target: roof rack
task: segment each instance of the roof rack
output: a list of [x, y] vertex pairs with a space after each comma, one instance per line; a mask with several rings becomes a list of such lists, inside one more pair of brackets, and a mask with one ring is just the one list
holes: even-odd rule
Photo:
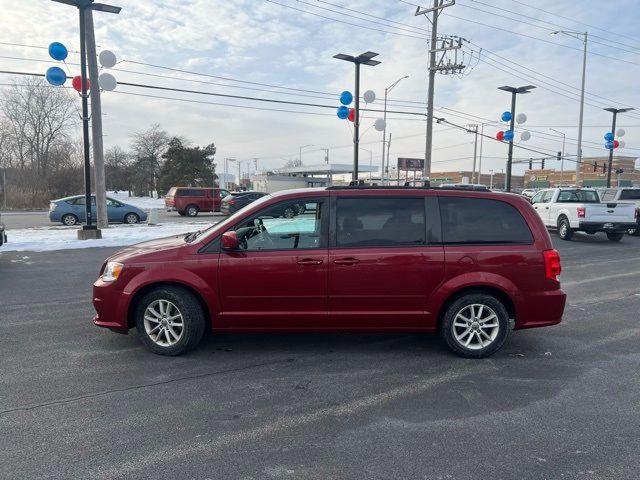
[[327, 187], [327, 190], [452, 190], [475, 191], [482, 191], [489, 192], [491, 190], [485, 186], [479, 185], [464, 185], [440, 187], [426, 186], [386, 186], [362, 184], [355, 185], [333, 186]]

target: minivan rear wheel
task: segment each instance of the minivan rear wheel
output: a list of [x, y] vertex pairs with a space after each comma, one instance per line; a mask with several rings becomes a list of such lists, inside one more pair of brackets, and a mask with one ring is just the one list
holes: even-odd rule
[[145, 294], [143, 298], [138, 302], [135, 314], [136, 326], [139, 338], [145, 347], [152, 352], [163, 355], [172, 356], [179, 355], [194, 348], [202, 339], [205, 328], [205, 316], [201, 305], [192, 293], [184, 288], [168, 286], [157, 288]]
[[191, 217], [195, 217], [197, 216], [199, 212], [199, 208], [195, 205], [189, 205], [185, 210], [185, 212], [186, 216]]
[[447, 309], [442, 320], [441, 333], [448, 347], [457, 355], [467, 358], [483, 358], [491, 355], [501, 348], [507, 338], [509, 330], [509, 316], [503, 304], [493, 296], [481, 293], [471, 293], [463, 296], [454, 301]]

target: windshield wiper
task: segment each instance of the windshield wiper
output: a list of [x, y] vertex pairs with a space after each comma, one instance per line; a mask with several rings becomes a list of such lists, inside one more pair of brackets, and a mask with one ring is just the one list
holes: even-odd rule
[[199, 231], [191, 232], [185, 234], [184, 239], [185, 242], [188, 243], [192, 242], [201, 232], [201, 230], [197, 230]]

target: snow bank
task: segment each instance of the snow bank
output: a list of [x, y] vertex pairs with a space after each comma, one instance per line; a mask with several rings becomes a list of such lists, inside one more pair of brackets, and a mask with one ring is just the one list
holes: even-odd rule
[[162, 198], [155, 199], [150, 197], [129, 197], [127, 191], [120, 191], [116, 193], [112, 191], [107, 191], [107, 196], [114, 199], [127, 204], [146, 210], [153, 208], [159, 208], [164, 209], [165, 207], [164, 199]]
[[66, 227], [62, 226], [16, 229], [8, 230], [8, 242], [0, 248], [0, 253], [8, 251], [47, 251], [71, 249], [99, 247], [125, 246], [158, 238], [187, 233], [191, 231], [207, 229], [213, 222], [191, 222], [187, 223], [171, 223], [151, 226], [143, 224], [133, 225], [118, 225], [102, 230], [102, 240], [77, 240], [77, 227]]

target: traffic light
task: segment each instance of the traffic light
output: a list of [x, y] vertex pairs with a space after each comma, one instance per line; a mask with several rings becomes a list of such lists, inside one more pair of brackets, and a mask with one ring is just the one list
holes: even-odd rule
[[543, 158], [541, 162], [541, 169], [544, 170], [545, 166], [545, 159]]
[[593, 167], [593, 171], [596, 172], [597, 172], [598, 164], [599, 163], [595, 162]]
[[530, 159], [529, 162], [529, 170], [532, 170], [532, 159]]

